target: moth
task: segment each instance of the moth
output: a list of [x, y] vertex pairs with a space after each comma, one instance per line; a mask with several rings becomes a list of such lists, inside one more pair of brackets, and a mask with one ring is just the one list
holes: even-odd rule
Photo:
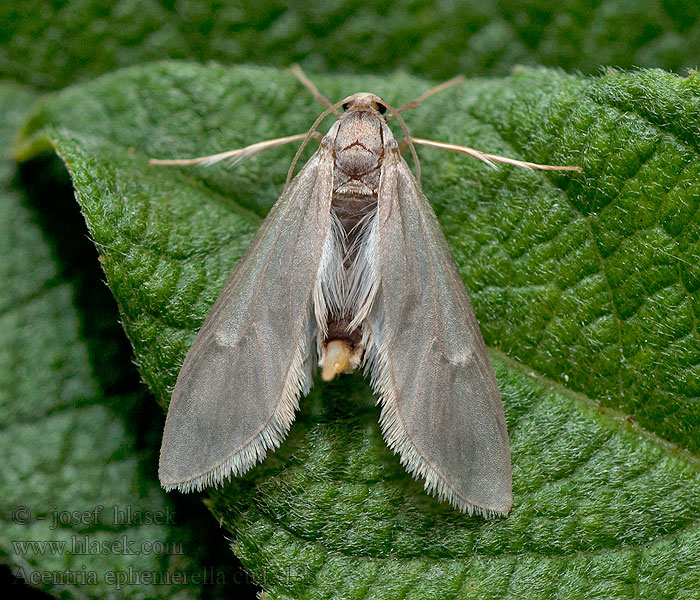
[[[303, 139], [291, 167], [283, 193], [265, 219], [222, 290], [188, 352], [173, 392], [162, 441], [159, 475], [163, 488], [188, 492], [223, 483], [225, 479], [245, 473], [283, 442], [298, 410], [300, 397], [308, 393], [318, 366], [324, 381], [363, 367], [381, 404], [380, 425], [384, 438], [409, 473], [424, 480], [425, 490], [467, 514], [506, 515], [513, 504], [509, 441], [496, 378], [466, 290], [434, 212], [420, 188], [416, 143], [469, 154], [493, 166], [496, 161], [532, 168], [576, 170], [580, 168], [539, 165], [484, 153], [470, 148], [411, 137], [400, 114], [440, 90], [463, 81], [458, 77], [395, 109], [372, 93], [357, 93], [332, 105], [296, 66], [295, 75], [327, 107], [307, 133], [262, 142], [240, 149], [195, 159], [150, 161], [161, 165], [210, 164], [222, 160], [239, 161], [265, 149]], [[291, 179], [298, 158], [310, 138], [320, 139], [319, 147], [295, 178]], [[324, 136], [315, 130], [329, 113], [337, 114], [336, 122]], [[396, 119], [406, 137], [398, 144], [387, 122], [389, 117]], [[400, 150], [410, 147], [418, 177], [414, 177]]]

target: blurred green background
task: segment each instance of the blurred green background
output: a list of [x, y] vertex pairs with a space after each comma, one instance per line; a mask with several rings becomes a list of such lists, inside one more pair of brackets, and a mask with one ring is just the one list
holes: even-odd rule
[[296, 60], [313, 72], [383, 73], [401, 69], [432, 79], [447, 79], [460, 72], [472, 76], [505, 75], [516, 65], [546, 65], [572, 72], [597, 73], [602, 66], [626, 68], [656, 67], [681, 73], [697, 66], [700, 55], [700, 4], [691, 1], [567, 0], [556, 4], [548, 1], [426, 1], [356, 0], [288, 3], [264, 0], [253, 3], [143, 0], [48, 2], [29, 0], [20, 3], [4, 2], [0, 8], [0, 70], [2, 76], [42, 90], [56, 89], [118, 68], [156, 59], [174, 58], [231, 63], [247, 62], [284, 67]]

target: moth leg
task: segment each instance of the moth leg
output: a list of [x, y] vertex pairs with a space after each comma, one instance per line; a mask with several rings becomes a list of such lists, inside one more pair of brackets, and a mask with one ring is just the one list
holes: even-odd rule
[[426, 99], [438, 93], [443, 90], [455, 85], [462, 83], [466, 80], [464, 76], [460, 75], [449, 80], [429, 90], [417, 98], [404, 104], [397, 108], [394, 112], [401, 112], [416, 107]]
[[232, 166], [262, 151], [289, 143], [305, 139], [309, 135], [318, 140], [322, 139], [322, 135], [315, 131], [310, 134], [304, 133], [285, 137], [262, 141], [242, 148], [207, 156], [187, 159], [150, 159], [148, 163], [152, 164], [173, 166], [192, 165], [201, 165], [208, 166], [225, 160], [229, 160]]
[[411, 141], [415, 144], [420, 144], [468, 155], [481, 160], [493, 168], [497, 168], [496, 163], [508, 164], [531, 169], [558, 171], [574, 171], [580, 173], [582, 172], [582, 168], [578, 166], [563, 166], [545, 165], [524, 161], [483, 152], [469, 147], [411, 137]]
[[[333, 108], [333, 104], [324, 96], [304, 73], [299, 65], [295, 64], [291, 68], [292, 72], [303, 85], [311, 92], [315, 99], [329, 108]], [[340, 116], [339, 110], [335, 109], [332, 111], [336, 116]]]

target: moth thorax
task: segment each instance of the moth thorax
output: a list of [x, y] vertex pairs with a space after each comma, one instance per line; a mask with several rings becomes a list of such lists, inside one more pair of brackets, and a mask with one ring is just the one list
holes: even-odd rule
[[360, 175], [376, 168], [384, 152], [384, 147], [382, 131], [382, 123], [380, 119], [368, 112], [358, 111], [346, 117], [339, 126], [335, 139], [336, 166], [342, 168], [345, 172]]
[[334, 197], [341, 196], [352, 198], [372, 198], [376, 201], [381, 171], [381, 165], [384, 154], [384, 145], [382, 131], [383, 124], [377, 117], [366, 112], [357, 111], [347, 116], [342, 122], [337, 132], [334, 142], [335, 148], [335, 166], [333, 180], [333, 186]]

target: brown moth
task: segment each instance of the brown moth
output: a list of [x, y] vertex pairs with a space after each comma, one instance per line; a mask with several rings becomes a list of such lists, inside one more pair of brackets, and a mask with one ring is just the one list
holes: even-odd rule
[[[162, 164], [209, 164], [222, 160], [238, 161], [267, 148], [303, 139], [282, 193], [229, 278], [189, 350], [172, 395], [162, 443], [159, 474], [163, 487], [187, 492], [222, 483], [226, 478], [244, 473], [282, 443], [292, 425], [302, 395], [308, 394], [317, 365], [325, 381], [363, 367], [381, 404], [380, 426], [386, 441], [409, 473], [424, 480], [426, 490], [462, 511], [487, 516], [506, 515], [513, 504], [509, 442], [498, 385], [470, 301], [436, 216], [405, 160], [384, 115], [388, 113], [400, 123], [418, 170], [414, 142], [469, 154], [491, 164], [502, 162], [532, 168], [575, 170], [581, 168], [538, 165], [483, 153], [474, 149], [410, 137], [399, 113], [443, 88], [463, 80], [458, 77], [395, 110], [373, 93], [353, 94], [333, 106], [296, 67], [295, 74], [328, 109], [316, 120], [309, 133], [263, 142], [242, 149], [196, 159], [151, 162]], [[310, 137], [320, 138], [320, 147], [294, 179], [290, 180], [297, 159]], [[339, 117], [324, 137], [315, 129], [331, 111]]]

